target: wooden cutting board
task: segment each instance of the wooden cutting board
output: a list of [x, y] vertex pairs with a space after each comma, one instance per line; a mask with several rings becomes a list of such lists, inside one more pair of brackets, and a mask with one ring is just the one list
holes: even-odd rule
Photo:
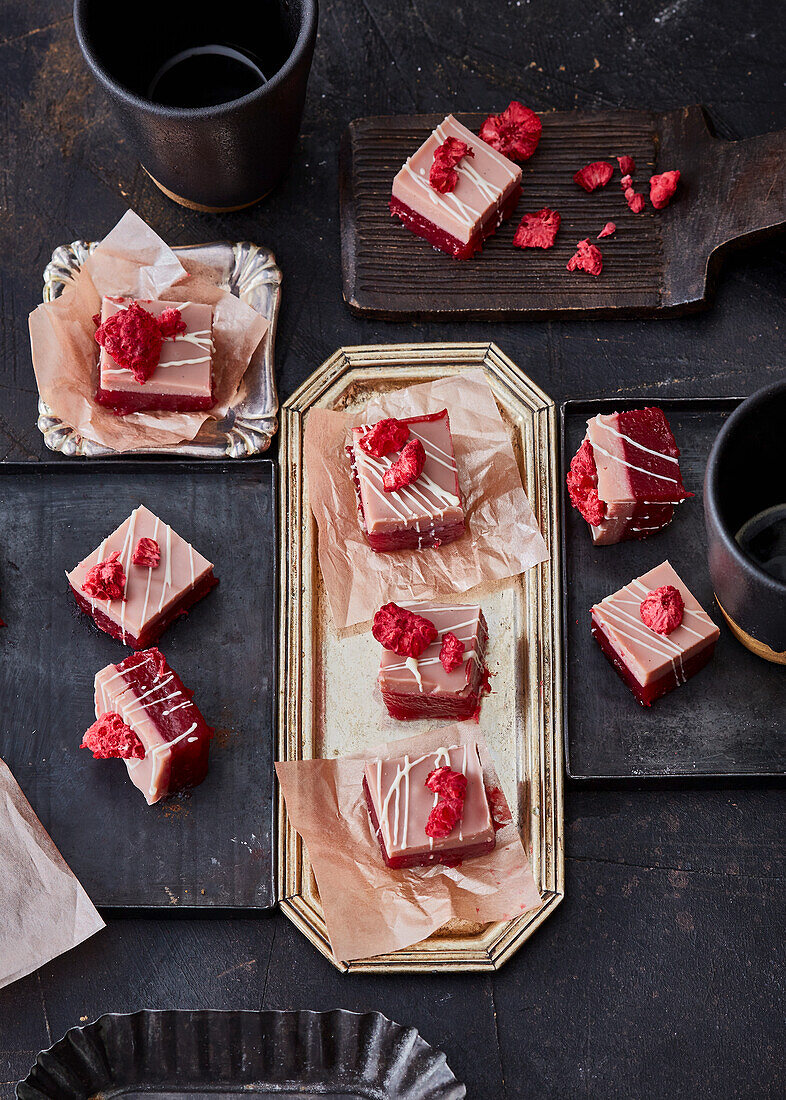
[[[445, 115], [381, 116], [354, 120], [344, 134], [341, 152], [341, 229], [344, 296], [352, 311], [381, 318], [470, 316], [497, 319], [525, 316], [536, 317], [648, 316], [691, 311], [707, 305], [725, 249], [775, 233], [786, 225], [786, 130], [732, 143], [715, 138], [703, 107], [693, 106], [662, 114], [646, 111], [556, 112], [542, 115], [543, 135], [535, 155], [523, 165], [523, 196], [513, 217], [469, 261], [459, 261], [438, 252], [391, 217], [387, 206], [394, 174]], [[613, 159], [625, 153], [635, 158], [634, 186], [648, 199], [643, 214], [631, 213], [620, 188], [618, 169], [608, 186], [587, 194], [573, 182], [573, 172], [591, 161]], [[512, 237], [523, 214], [546, 206], [557, 210], [563, 219], [555, 246], [551, 250], [513, 249]], [[580, 238], [594, 240], [607, 221], [616, 222], [617, 234], [598, 243], [605, 258], [600, 277], [565, 270]], [[649, 202], [649, 176], [676, 168], [683, 173], [677, 195], [663, 211], [654, 211]], [[458, 114], [459, 120], [477, 133], [485, 114]]]

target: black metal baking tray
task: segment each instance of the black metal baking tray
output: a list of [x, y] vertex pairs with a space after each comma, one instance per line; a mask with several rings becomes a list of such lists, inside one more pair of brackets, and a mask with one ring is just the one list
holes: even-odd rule
[[302, 1100], [315, 1096], [336, 1100], [459, 1100], [467, 1094], [448, 1067], [444, 1055], [428, 1045], [413, 1028], [404, 1027], [377, 1013], [290, 1011], [142, 1011], [131, 1014], [108, 1014], [83, 1027], [74, 1028], [50, 1049], [39, 1054], [29, 1076], [16, 1086], [18, 1100], [87, 1100], [97, 1095], [119, 1099], [143, 1094], [162, 1100], [188, 1096], [195, 1100], [222, 1100], [250, 1094]]
[[[50, 835], [96, 905], [104, 911], [209, 914], [274, 906], [273, 743], [275, 692], [275, 477], [271, 460], [250, 459], [241, 463], [145, 459], [0, 464], [0, 617], [8, 624], [0, 632], [0, 751]], [[82, 733], [93, 720], [93, 679], [97, 670], [128, 655], [130, 650], [97, 629], [76, 607], [64, 573], [100, 543], [139, 504], [146, 504], [214, 563], [220, 585], [165, 631], [159, 644], [215, 731], [207, 780], [193, 790], [148, 807], [120, 761], [95, 761], [80, 745]]]
[[[702, 490], [708, 452], [721, 426], [743, 398], [662, 399], [643, 396], [634, 400], [567, 401], [561, 409], [564, 654], [564, 728], [566, 768], [574, 781], [715, 781], [743, 778], [782, 779], [786, 771], [786, 677], [782, 668], [753, 656], [732, 637], [715, 603], [707, 565]], [[587, 419], [597, 414], [649, 405], [662, 407], [681, 450], [681, 467], [686, 487], [696, 495], [678, 508], [668, 529], [646, 540], [595, 548], [585, 522], [570, 504], [564, 480], [568, 467], [583, 438]], [[667, 558], [722, 631], [711, 663], [683, 686], [644, 709], [607, 662], [589, 631], [591, 605]]]

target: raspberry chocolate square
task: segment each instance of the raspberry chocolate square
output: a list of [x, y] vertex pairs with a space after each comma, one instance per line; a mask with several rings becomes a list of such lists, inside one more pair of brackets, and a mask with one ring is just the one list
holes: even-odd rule
[[436, 863], [454, 865], [464, 860], [490, 852], [495, 848], [495, 831], [488, 803], [477, 744], [473, 743], [443, 749], [421, 756], [371, 760], [365, 765], [363, 787], [372, 826], [379, 843], [385, 864], [392, 868], [426, 866]]
[[138, 380], [132, 368], [118, 364], [103, 346], [99, 358], [99, 381], [95, 399], [98, 404], [108, 407], [120, 415], [143, 410], [188, 411], [207, 410], [213, 406], [213, 308], [203, 303], [140, 300], [124, 297], [103, 297], [101, 312], [101, 324], [136, 301], [148, 313], [157, 319], [167, 310], [177, 310], [186, 329], [174, 334], [162, 334], [158, 360], [151, 374], [142, 381]]
[[402, 656], [386, 648], [382, 652], [378, 676], [378, 683], [389, 715], [397, 720], [426, 719], [465, 720], [477, 716], [483, 695], [488, 692], [488, 673], [484, 662], [488, 637], [486, 621], [479, 605], [438, 606], [421, 603], [402, 604], [403, 610], [428, 620], [436, 630], [436, 638], [417, 656]]
[[572, 461], [567, 481], [571, 501], [590, 526], [594, 544], [607, 545], [626, 540], [643, 539], [661, 530], [672, 520], [676, 506], [690, 496], [683, 483], [679, 463], [679, 451], [667, 420], [661, 408], [647, 407], [642, 409], [596, 416], [588, 421], [585, 439]]
[[[456, 120], [449, 114], [401, 168], [393, 182], [390, 210], [410, 231], [426, 240], [436, 248], [458, 259], [466, 259], [482, 248], [484, 240], [493, 234], [502, 222], [512, 215], [521, 194], [521, 168]], [[470, 150], [453, 167], [458, 176], [454, 189], [442, 193], [431, 185], [430, 176], [436, 153], [449, 139], [465, 144]]]
[[213, 565], [169, 526], [144, 506], [139, 506], [92, 553], [66, 574], [78, 606], [91, 616], [100, 629], [134, 649], [142, 649], [156, 641], [174, 618], [184, 613], [219, 582], [213, 573]]
[[86, 733], [83, 743], [98, 758], [122, 755], [132, 781], [144, 794], [149, 805], [174, 792], [200, 784], [206, 776], [212, 730], [193, 701], [193, 692], [189, 691], [158, 649], [153, 648], [135, 653], [115, 665], [111, 663], [95, 675], [95, 710], [97, 721]]
[[[465, 518], [447, 409], [437, 413], [394, 421], [381, 422], [379, 426], [363, 425], [352, 430], [352, 445], [348, 449], [358, 504], [360, 521], [372, 550], [382, 552], [394, 550], [434, 548], [460, 538], [465, 532]], [[400, 488], [389, 490], [384, 483], [386, 472], [398, 461], [398, 453], [380, 453], [381, 447], [366, 448], [367, 438], [375, 428], [392, 423], [401, 434], [395, 439], [396, 452], [415, 439], [422, 445], [424, 456], [422, 471], [414, 480]]]
[[712, 655], [720, 632], [667, 560], [591, 608], [591, 630], [602, 651], [641, 704], [645, 706], [682, 684], [707, 664]]

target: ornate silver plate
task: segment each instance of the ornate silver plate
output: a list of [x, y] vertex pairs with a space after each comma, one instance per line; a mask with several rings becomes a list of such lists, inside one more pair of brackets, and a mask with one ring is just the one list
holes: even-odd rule
[[[278, 401], [274, 371], [274, 345], [282, 276], [272, 251], [248, 242], [217, 242], [172, 249], [179, 256], [186, 255], [214, 271], [218, 285], [243, 300], [268, 320], [269, 328], [254, 353], [245, 374], [246, 396], [220, 420], [208, 419], [194, 439], [169, 447], [151, 448], [149, 452], [211, 458], [243, 458], [267, 451], [278, 426]], [[80, 435], [75, 429], [56, 417], [44, 401], [39, 398], [37, 424], [49, 449], [71, 457], [93, 457], [110, 455], [116, 452]], [[87, 257], [97, 246], [98, 242], [77, 241], [57, 248], [44, 272], [43, 302], [55, 300], [76, 274]]]

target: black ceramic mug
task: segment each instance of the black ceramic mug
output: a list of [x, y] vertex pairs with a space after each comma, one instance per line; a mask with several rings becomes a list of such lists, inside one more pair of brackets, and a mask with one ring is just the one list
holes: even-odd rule
[[708, 540], [709, 566], [717, 601], [734, 636], [751, 651], [767, 660], [786, 665], [786, 380], [767, 387], [744, 401], [727, 420], [712, 447], [705, 475], [704, 501]]
[[105, 0], [74, 0], [74, 22], [80, 48], [96, 80], [107, 92], [129, 142], [149, 175], [170, 198], [192, 209], [214, 211], [236, 210], [256, 202], [274, 187], [289, 165], [300, 126], [317, 27], [317, 0], [242, 0], [229, 3], [185, 5], [167, 0], [141, 0], [122, 10]]

